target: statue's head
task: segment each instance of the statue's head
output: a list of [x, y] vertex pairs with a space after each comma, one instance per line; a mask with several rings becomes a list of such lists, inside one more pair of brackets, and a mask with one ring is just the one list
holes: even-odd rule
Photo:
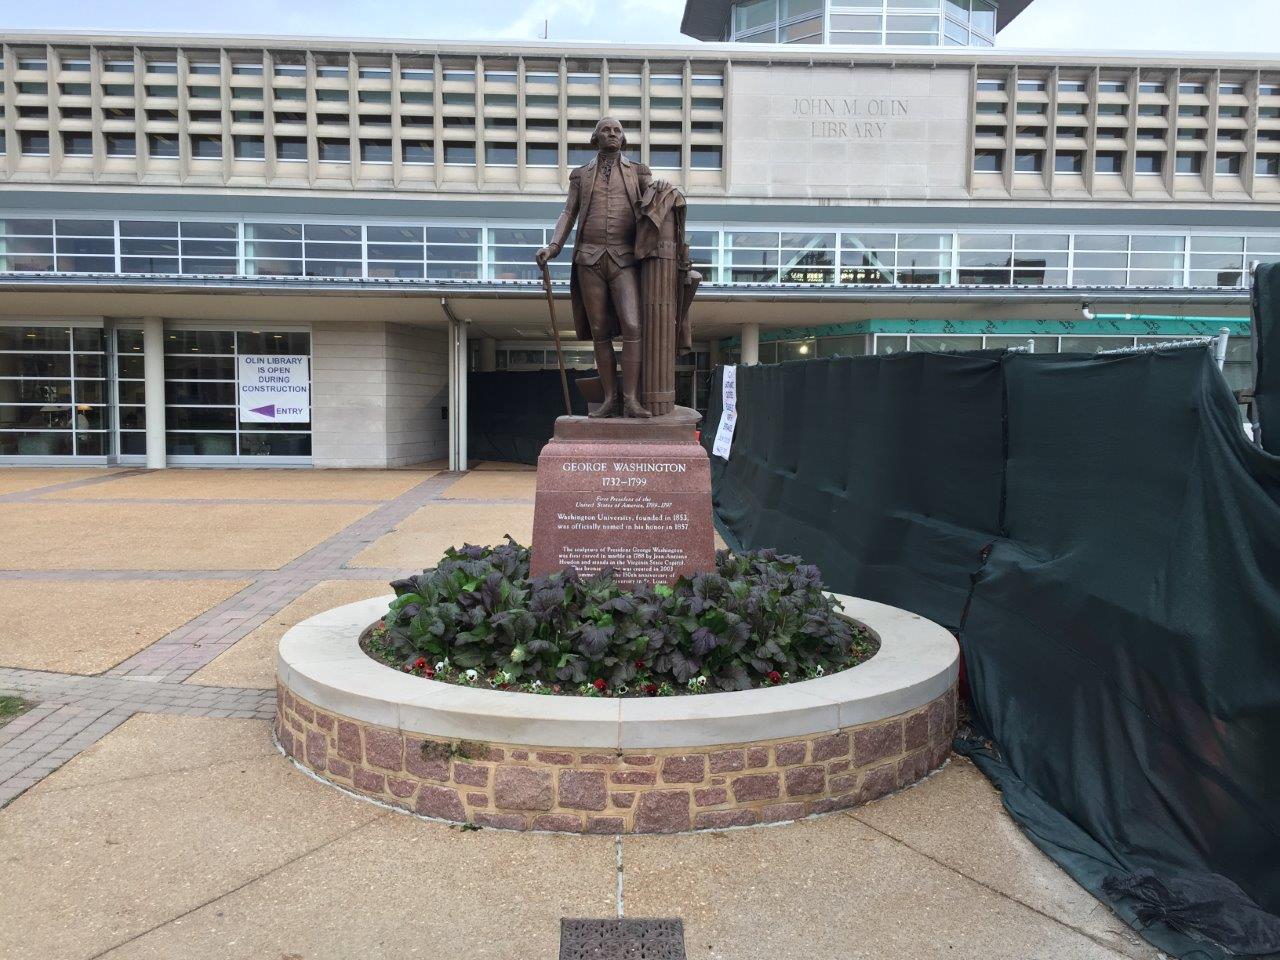
[[619, 121], [611, 117], [604, 117], [598, 121], [589, 142], [591, 147], [598, 150], [612, 151], [624, 149], [627, 143], [624, 131]]

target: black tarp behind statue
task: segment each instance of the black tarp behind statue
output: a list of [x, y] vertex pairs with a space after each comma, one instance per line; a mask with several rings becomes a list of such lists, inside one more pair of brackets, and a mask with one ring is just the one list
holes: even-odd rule
[[1257, 419], [1262, 426], [1261, 444], [1270, 453], [1280, 455], [1280, 262], [1259, 265], [1255, 277], [1253, 300], [1253, 338], [1256, 381], [1254, 390]]
[[[536, 464], [540, 450], [552, 436], [555, 419], [565, 413], [559, 370], [523, 371], [473, 372], [468, 375], [468, 456], [473, 461], [486, 460]], [[576, 370], [569, 370], [570, 396], [575, 414], [586, 415], [586, 402], [575, 387]]]
[[[959, 745], [1001, 789], [1005, 805], [1036, 844], [1158, 946], [1180, 957], [1221, 958], [1221, 945], [1243, 955], [1280, 952], [1280, 689], [1280, 461], [1248, 443], [1228, 387], [1205, 348], [1112, 357], [984, 353], [847, 358], [738, 369], [738, 423], [729, 461], [711, 457], [717, 524], [732, 547], [777, 546], [818, 563], [832, 588], [908, 608], [960, 632], [978, 738]], [[710, 447], [721, 414], [718, 372], [704, 437]]]

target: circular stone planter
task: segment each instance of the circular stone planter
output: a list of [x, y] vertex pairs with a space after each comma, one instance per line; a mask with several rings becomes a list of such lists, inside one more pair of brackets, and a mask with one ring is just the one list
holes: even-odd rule
[[284, 752], [316, 775], [341, 787], [424, 816], [497, 828], [606, 833], [664, 833], [778, 822], [856, 806], [914, 782], [946, 761], [954, 733], [959, 647], [950, 633], [930, 621], [891, 606], [835, 594], [845, 613], [879, 635], [879, 652], [860, 666], [813, 680], [747, 691], [654, 698], [584, 698], [474, 689], [404, 674], [372, 660], [357, 646], [361, 631], [385, 612], [391, 596], [344, 605], [304, 621], [285, 633], [278, 648], [276, 737]]

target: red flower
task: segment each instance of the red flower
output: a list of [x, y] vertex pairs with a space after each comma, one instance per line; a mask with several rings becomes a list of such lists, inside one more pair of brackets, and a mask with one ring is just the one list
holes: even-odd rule
[[606, 681], [602, 678], [598, 678], [594, 681], [593, 685], [597, 690], [602, 691], [606, 689], [607, 685]]
[[418, 670], [424, 670], [427, 666], [427, 662], [425, 658], [419, 657], [414, 664], [414, 668]]
[[782, 678], [781, 674], [777, 670], [768, 672], [767, 678], [771, 683], [776, 684], [781, 682]]
[[423, 676], [428, 679], [432, 679], [435, 675], [435, 669], [427, 666], [423, 671]]
[[636, 668], [641, 669], [645, 668], [645, 662], [641, 659], [636, 659], [635, 664]]
[[558, 684], [553, 684], [552, 689], [553, 693], [561, 693], [561, 686]]
[[644, 689], [646, 694], [650, 696], [656, 696], [659, 689], [657, 683], [648, 683]]

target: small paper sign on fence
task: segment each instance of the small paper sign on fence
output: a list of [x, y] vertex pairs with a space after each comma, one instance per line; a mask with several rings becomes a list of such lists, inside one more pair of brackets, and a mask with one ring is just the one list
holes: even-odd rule
[[723, 368], [722, 385], [722, 413], [713, 446], [713, 454], [725, 460], [729, 459], [737, 417], [736, 402], [737, 397], [736, 384], [736, 365], [727, 365]]

